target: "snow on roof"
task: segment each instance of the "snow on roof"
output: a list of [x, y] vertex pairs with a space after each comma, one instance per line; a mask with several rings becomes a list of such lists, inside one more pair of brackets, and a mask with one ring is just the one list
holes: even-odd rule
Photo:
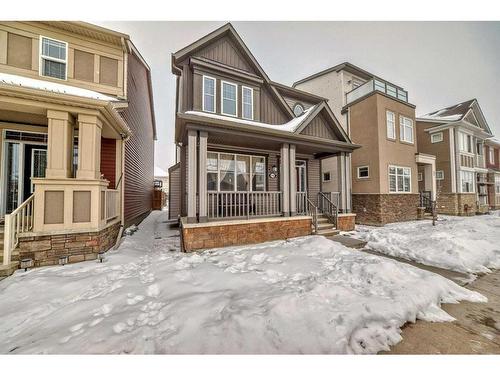
[[204, 112], [198, 111], [186, 111], [186, 114], [188, 114], [228, 121], [242, 124], [260, 127], [271, 129], [284, 131], [292, 133], [299, 127], [308, 116], [317, 106], [316, 105], [311, 107], [304, 111], [302, 115], [294, 118], [288, 122], [283, 124], [278, 125], [270, 124], [254, 121], [235, 118], [227, 116]]
[[460, 120], [465, 116], [469, 109], [474, 99], [467, 101], [432, 112], [418, 117], [418, 118], [423, 119], [435, 120], [440, 121], [456, 121]]
[[157, 166], [155, 166], [154, 169], [154, 176], [157, 177], [165, 177], [167, 176], [167, 172], [161, 168]]
[[5, 84], [13, 86], [17, 86], [51, 92], [56, 93], [72, 95], [87, 98], [108, 101], [118, 101], [117, 97], [108, 96], [95, 91], [85, 89], [64, 84], [47, 81], [9, 74], [4, 73], [0, 73], [0, 84]]

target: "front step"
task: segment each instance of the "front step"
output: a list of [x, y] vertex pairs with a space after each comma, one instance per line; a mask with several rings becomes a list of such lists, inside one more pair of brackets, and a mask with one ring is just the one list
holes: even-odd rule
[[335, 228], [334, 224], [332, 224], [326, 216], [322, 215], [318, 215], [317, 224], [318, 222], [318, 231], [314, 234], [319, 235], [321, 235], [327, 237], [336, 235], [340, 233], [340, 231]]

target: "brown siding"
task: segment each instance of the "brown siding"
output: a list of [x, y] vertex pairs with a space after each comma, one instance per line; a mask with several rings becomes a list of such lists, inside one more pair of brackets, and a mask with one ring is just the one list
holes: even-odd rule
[[282, 124], [288, 121], [288, 120], [283, 110], [277, 105], [276, 100], [272, 97], [270, 92], [266, 89], [261, 89], [261, 108], [260, 112], [261, 116], [261, 122], [272, 124]]
[[105, 179], [109, 181], [109, 188], [114, 190], [116, 181], [116, 140], [107, 138], [101, 138], [101, 163], [100, 167], [101, 171], [101, 174], [103, 174]]
[[94, 54], [78, 50], [75, 49], [74, 54], [74, 78], [77, 79], [92, 82], [94, 81]]
[[31, 38], [12, 33], [8, 33], [7, 50], [7, 64], [13, 66], [20, 68], [27, 69], [31, 69], [32, 65], [32, 40]]
[[216, 41], [205, 48], [198, 53], [196, 55], [234, 67], [248, 72], [255, 73], [255, 71], [238, 50], [233, 42], [227, 37], [224, 37]]
[[302, 130], [301, 134], [309, 135], [315, 137], [336, 140], [338, 139], [334, 134], [330, 127], [325, 120], [321, 114], [313, 119], [310, 124], [309, 124]]
[[118, 60], [102, 56], [100, 58], [100, 71], [99, 75], [100, 83], [112, 86], [117, 86], [118, 78]]
[[317, 201], [317, 196], [321, 189], [320, 188], [321, 184], [320, 179], [320, 159], [310, 159], [307, 163], [307, 184], [308, 196], [316, 205]]
[[129, 106], [123, 111], [122, 115], [132, 132], [130, 139], [125, 144], [125, 174], [124, 178], [125, 196], [124, 208], [125, 212], [125, 221], [127, 225], [139, 219], [152, 209], [154, 162], [154, 145], [153, 122], [151, 108], [153, 104], [149, 95], [149, 88], [146, 68], [141, 63], [134, 55], [128, 54], [128, 96]]
[[279, 191], [279, 180], [278, 176], [272, 180], [269, 176], [272, 171], [272, 167], [275, 166], [279, 167], [278, 155], [274, 154], [270, 154], [268, 157], [267, 162], [267, 173], [268, 171], [266, 178], [268, 182], [267, 185], [268, 191]]
[[188, 157], [188, 149], [186, 145], [181, 147], [180, 157], [181, 161], [180, 160], [181, 166], [181, 197], [180, 195], [181, 201], [181, 216], [187, 216], [187, 171], [188, 167], [187, 163]]
[[176, 165], [172, 166], [169, 170], [169, 208], [168, 206], [169, 218], [170, 220], [175, 219], [181, 214], [181, 164], [177, 163]]

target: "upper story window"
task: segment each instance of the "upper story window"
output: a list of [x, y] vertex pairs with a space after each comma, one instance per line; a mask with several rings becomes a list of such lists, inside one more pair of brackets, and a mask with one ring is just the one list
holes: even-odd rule
[[304, 111], [304, 106], [302, 104], [298, 103], [296, 103], [293, 108], [293, 112], [296, 117], [298, 117], [302, 115]]
[[67, 74], [67, 66], [68, 44], [65, 42], [52, 39], [45, 37], [40, 37], [40, 73], [41, 75], [58, 79], [66, 80]]
[[253, 89], [248, 87], [243, 86], [242, 89], [242, 117], [245, 119], [253, 120], [254, 116], [253, 115]]
[[357, 178], [360, 179], [365, 179], [369, 178], [369, 166], [360, 166], [362, 167], [357, 167]]
[[405, 167], [393, 166], [389, 166], [389, 191], [392, 193], [411, 193], [411, 168]]
[[438, 143], [443, 141], [443, 133], [441, 132], [437, 132], [439, 133], [435, 133], [431, 134], [431, 143]]
[[495, 163], [494, 156], [494, 149], [491, 147], [489, 147], [489, 162], [490, 164], [494, 164]]
[[233, 116], [237, 117], [237, 85], [229, 82], [221, 81], [221, 89], [222, 93], [221, 98], [222, 103], [221, 106], [221, 112], [226, 115]]
[[473, 153], [472, 139], [472, 136], [466, 133], [460, 132], [459, 133], [459, 150], [463, 152]]
[[413, 143], [413, 138], [414, 140], [413, 133], [413, 120], [404, 116], [400, 116], [400, 140], [404, 142]]
[[215, 107], [216, 99], [216, 79], [208, 76], [203, 76], [203, 111], [215, 113], [216, 109]]
[[391, 111], [386, 111], [386, 117], [387, 133], [387, 137], [390, 139], [396, 139], [395, 117], [395, 113]]

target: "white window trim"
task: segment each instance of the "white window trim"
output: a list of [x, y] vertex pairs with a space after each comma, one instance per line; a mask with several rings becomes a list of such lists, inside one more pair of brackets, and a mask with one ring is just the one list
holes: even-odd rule
[[[249, 120], [254, 120], [254, 89], [250, 87], [246, 86], [242, 86], [242, 118]], [[243, 102], [244, 98], [243, 92], [246, 88], [247, 89], [251, 91], [251, 117], [249, 118], [244, 116], [244, 107], [245, 103]]]
[[418, 182], [422, 182], [423, 180], [423, 172], [419, 172], [418, 175]]
[[[221, 89], [220, 87], [221, 92], [221, 96], [220, 100], [221, 102], [221, 114], [228, 116], [234, 117], [238, 117], [238, 85], [235, 83], [230, 82], [222, 80], [221, 81]], [[235, 87], [235, 105], [235, 115], [226, 113], [224, 111], [224, 103], [223, 90], [224, 84], [227, 84]]]
[[[216, 91], [217, 93], [216, 87], [217, 79], [213, 77], [207, 75], [203, 75], [202, 78], [202, 109], [204, 112], [215, 113], [216, 113], [216, 108], [217, 98]], [[205, 78], [207, 78], [214, 81], [214, 89], [213, 93], [214, 99], [214, 110], [212, 111], [205, 109], [205, 99], [204, 101], [205, 95]]]
[[[41, 35], [40, 34], [39, 43], [39, 76], [51, 79], [55, 79], [61, 81], [68, 81], [68, 51], [69, 47], [68, 42], [63, 41]], [[56, 42], [65, 44], [65, 60], [60, 59], [48, 56], [42, 54], [42, 49], [43, 39], [51, 40]], [[46, 75], [43, 74], [43, 59], [57, 62], [65, 64], [65, 78], [63, 79]]]
[[[444, 180], [444, 170], [439, 170], [437, 171], [436, 172], [436, 180]], [[437, 176], [440, 174], [441, 174], [441, 177]]]
[[[396, 115], [393, 111], [387, 110], [386, 111], [386, 132], [387, 138], [392, 140], [396, 140], [397, 136], [396, 131]], [[393, 137], [389, 136], [389, 113], [392, 114], [392, 123]]]
[[[413, 119], [410, 118], [402, 115], [399, 115], [400, 133], [400, 141], [409, 144], [414, 144], [415, 139], [414, 128], [414, 124]], [[404, 122], [405, 119], [410, 121], [411, 123], [411, 141], [404, 139], [404, 137], [405, 131], [401, 129], [407, 127]]]
[[[468, 156], [473, 156], [475, 155], [475, 151], [473, 139], [473, 133], [460, 129], [459, 131], [458, 129], [458, 149], [461, 154], [470, 155]], [[463, 134], [467, 136], [470, 136], [470, 141], [471, 151], [463, 150], [460, 148], [461, 138], [461, 134]]]
[[[389, 165], [387, 170], [388, 172], [388, 189], [390, 194], [411, 194], [412, 192], [412, 168], [410, 167], [401, 166], [393, 165]], [[398, 191], [397, 180], [397, 168], [399, 168], [408, 169], [410, 172], [408, 176], [409, 178], [409, 183], [410, 191], [404, 192], [406, 191]], [[390, 168], [396, 168], [396, 191], [391, 191], [390, 188], [390, 176], [391, 176], [390, 172]]]
[[[459, 175], [460, 177], [460, 185], [459, 183], [461, 193], [475, 193], [476, 191], [476, 187], [475, 178], [474, 169], [465, 169], [461, 168], [460, 171]], [[462, 172], [472, 173], [471, 186], [472, 186], [472, 190], [468, 192], [464, 191], [463, 190], [463, 185]]]
[[494, 157], [495, 151], [494, 153], [495, 149], [491, 147], [489, 147], [489, 154], [488, 159], [489, 157], [489, 162], [490, 164], [494, 164], [495, 162]]
[[[329, 171], [325, 172], [322, 172], [322, 181], [325, 182], [329, 182], [331, 181], [331, 172], [328, 172]], [[324, 178], [324, 177], [326, 173], [328, 173], [330, 176], [330, 178], [328, 180]]]
[[[368, 165], [363, 165], [365, 166], [361, 166], [357, 167], [357, 178], [360, 179], [369, 179], [370, 177], [370, 169]], [[367, 168], [368, 172], [368, 176], [362, 177], [360, 177], [360, 169], [363, 168]]]
[[[429, 136], [431, 136], [431, 143], [438, 143], [443, 141], [443, 132], [435, 132], [437, 133], [433, 133]], [[439, 139], [438, 140], [434, 140], [435, 135], [436, 137], [437, 135]]]

